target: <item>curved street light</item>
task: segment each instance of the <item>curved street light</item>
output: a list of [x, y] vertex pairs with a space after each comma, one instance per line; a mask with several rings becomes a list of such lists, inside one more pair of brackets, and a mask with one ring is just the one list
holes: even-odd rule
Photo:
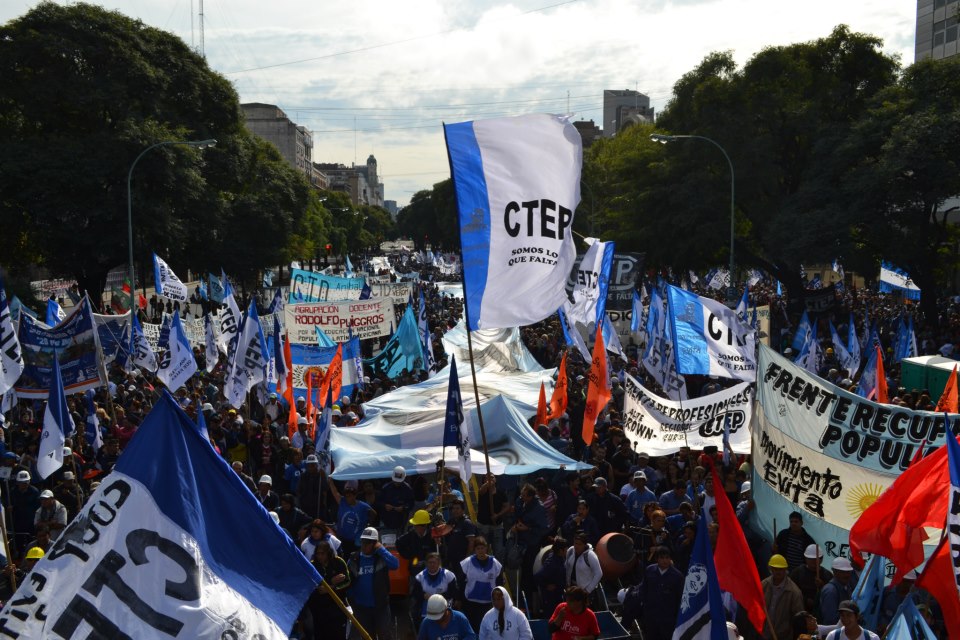
[[134, 335], [133, 330], [133, 315], [136, 309], [135, 296], [134, 261], [132, 211], [132, 177], [134, 169], [142, 157], [151, 150], [163, 146], [177, 145], [198, 147], [202, 149], [212, 147], [218, 143], [214, 138], [198, 141], [162, 141], [145, 148], [135, 159], [129, 168], [127, 179], [128, 221], [128, 250], [130, 289], [130, 303], [131, 323], [128, 350], [128, 358], [133, 358]]
[[733, 164], [724, 148], [714, 140], [706, 136], [694, 135], [678, 135], [650, 134], [650, 140], [664, 144], [681, 139], [696, 139], [705, 141], [710, 143], [719, 149], [728, 163], [730, 174], [730, 255], [729, 262], [730, 284], [727, 291], [728, 304], [733, 305], [736, 300], [736, 291], [734, 287], [734, 254], [735, 220], [734, 210], [735, 204], [735, 177]]

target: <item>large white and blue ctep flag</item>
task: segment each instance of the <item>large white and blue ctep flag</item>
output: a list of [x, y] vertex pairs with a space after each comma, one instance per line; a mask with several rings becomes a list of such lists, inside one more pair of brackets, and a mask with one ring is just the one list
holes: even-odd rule
[[241, 313], [235, 297], [234, 291], [227, 278], [225, 273], [222, 273], [223, 289], [222, 307], [219, 311], [218, 321], [220, 333], [218, 339], [218, 345], [222, 353], [227, 356], [229, 362], [232, 357], [232, 353], [239, 335], [241, 320]]
[[743, 380], [752, 382], [756, 380], [757, 369], [756, 356], [756, 331], [738, 319], [735, 312], [716, 300], [705, 298], [671, 285], [667, 285], [669, 321], [675, 348], [674, 353], [677, 370], [680, 374], [692, 374], [716, 376]]
[[585, 241], [589, 246], [578, 266], [570, 274], [571, 285], [570, 298], [572, 304], [567, 315], [572, 322], [595, 328], [604, 318], [607, 295], [614, 252], [614, 242], [602, 242], [594, 238], [586, 238]]
[[286, 640], [307, 598], [322, 579], [293, 542], [274, 522], [237, 475], [214, 450], [168, 392], [164, 393], [138, 430], [113, 469], [80, 512], [0, 612], [0, 626], [21, 639], [94, 637], [114, 640], [176, 638], [256, 638]]
[[469, 329], [508, 328], [535, 323], [555, 313], [566, 298], [565, 283], [575, 258], [572, 224], [579, 200], [583, 141], [568, 117], [538, 114], [443, 125], [458, 206], [463, 260], [464, 293]]
[[699, 518], [699, 522], [681, 599], [680, 608], [672, 640], [728, 640], [728, 635], [721, 592], [716, 571], [705, 518]]
[[176, 301], [187, 301], [188, 293], [187, 287], [170, 268], [165, 261], [154, 253], [154, 267], [155, 287], [157, 295]]
[[52, 354], [52, 370], [46, 408], [43, 419], [43, 426], [38, 454], [36, 463], [38, 474], [44, 480], [63, 465], [63, 450], [65, 442], [65, 438], [70, 436], [76, 428], [66, 401], [57, 353], [55, 350]]
[[16, 328], [14, 325], [7, 300], [7, 296], [1, 280], [0, 282], [0, 395], [4, 394], [12, 388], [20, 377], [24, 369], [24, 362]]
[[257, 313], [255, 301], [251, 299], [246, 318], [243, 324], [243, 331], [234, 354], [224, 386], [224, 395], [232, 407], [239, 409], [244, 402], [247, 392], [257, 384], [266, 381], [266, 369], [269, 357], [263, 330]]
[[174, 311], [171, 321], [168, 340], [159, 346], [165, 349], [159, 363], [157, 376], [171, 391], [175, 391], [185, 384], [190, 377], [199, 370], [190, 344], [180, 320], [178, 311]]

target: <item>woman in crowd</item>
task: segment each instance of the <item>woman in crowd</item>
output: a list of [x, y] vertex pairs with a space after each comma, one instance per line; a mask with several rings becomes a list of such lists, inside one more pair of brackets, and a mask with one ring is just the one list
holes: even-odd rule
[[461, 568], [465, 577], [465, 582], [463, 590], [463, 610], [475, 631], [479, 629], [484, 615], [491, 608], [493, 588], [503, 583], [502, 566], [500, 562], [492, 556], [488, 555], [488, 543], [484, 538], [477, 536], [474, 541], [474, 553], [461, 562]]
[[484, 616], [480, 626], [479, 640], [533, 640], [532, 632], [528, 621], [523, 612], [514, 607], [510, 596], [505, 588], [499, 586], [494, 588], [492, 595], [492, 607]]
[[589, 543], [587, 534], [581, 532], [575, 535], [573, 545], [566, 553], [565, 564], [565, 578], [568, 586], [577, 586], [583, 588], [588, 594], [592, 594], [600, 582], [603, 576], [598, 557]]
[[339, 550], [341, 546], [341, 542], [331, 531], [330, 527], [321, 519], [314, 519], [310, 525], [309, 535], [305, 538], [301, 544], [301, 549], [308, 559], [313, 557], [317, 546], [320, 542], [325, 542], [329, 544], [334, 554], [339, 554]]
[[[302, 618], [304, 631], [303, 640], [310, 640], [324, 638], [345, 638], [347, 617], [326, 590], [324, 587], [319, 587], [311, 593], [306, 606], [307, 612]], [[316, 543], [312, 563], [325, 582], [330, 585], [341, 600], [346, 605], [346, 594], [351, 582], [349, 571], [344, 560], [336, 555], [328, 541], [321, 540]]]
[[426, 612], [427, 603], [431, 595], [442, 594], [450, 603], [458, 594], [458, 587], [456, 578], [453, 572], [442, 567], [440, 555], [436, 552], [431, 552], [425, 558], [425, 568], [414, 576], [411, 607], [411, 614], [415, 628], [418, 632], [423, 617]]

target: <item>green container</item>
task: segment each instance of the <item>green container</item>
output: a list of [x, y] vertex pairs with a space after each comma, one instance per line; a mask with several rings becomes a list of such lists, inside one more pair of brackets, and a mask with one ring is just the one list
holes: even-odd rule
[[940, 397], [953, 368], [959, 362], [940, 356], [921, 356], [904, 359], [901, 364], [901, 386], [910, 391], [915, 390], [927, 390], [932, 398], [936, 401]]

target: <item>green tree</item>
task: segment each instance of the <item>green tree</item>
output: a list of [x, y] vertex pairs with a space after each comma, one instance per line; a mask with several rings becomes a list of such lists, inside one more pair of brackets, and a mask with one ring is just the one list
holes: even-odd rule
[[415, 241], [422, 250], [426, 244], [430, 244], [435, 248], [458, 250], [460, 246], [458, 214], [452, 180], [447, 179], [434, 185], [430, 190], [423, 190], [414, 194], [409, 204], [398, 213], [396, 225], [396, 232]]

